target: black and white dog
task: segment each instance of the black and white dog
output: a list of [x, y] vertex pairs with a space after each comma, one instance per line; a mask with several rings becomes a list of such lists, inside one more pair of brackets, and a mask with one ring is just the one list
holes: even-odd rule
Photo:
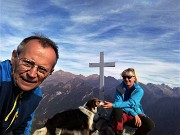
[[58, 113], [55, 115], [50, 119], [48, 119], [44, 127], [40, 129], [35, 131], [33, 135], [89, 135], [92, 128], [93, 120], [94, 116], [97, 111], [97, 107], [103, 106], [104, 102], [96, 98], [92, 98], [94, 99], [91, 99], [82, 106], [81, 106], [77, 109], [73, 109], [61, 112], [62, 113]]

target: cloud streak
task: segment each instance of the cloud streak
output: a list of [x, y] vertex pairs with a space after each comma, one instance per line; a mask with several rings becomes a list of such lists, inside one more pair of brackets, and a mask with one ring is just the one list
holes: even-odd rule
[[33, 32], [38, 32], [43, 33], [54, 40], [59, 46], [60, 50], [59, 54], [60, 58], [56, 67], [56, 71], [60, 69], [77, 74], [81, 74], [88, 75], [96, 73], [99, 74], [99, 68], [89, 68], [89, 63], [99, 62], [99, 53], [104, 51], [105, 55], [105, 61], [110, 62], [116, 62], [116, 67], [112, 68], [105, 68], [105, 76], [112, 76], [118, 79], [120, 78], [120, 74], [125, 68], [134, 67], [137, 71], [140, 82], [149, 83], [155, 83], [159, 84], [164, 83], [172, 87], [180, 87], [180, 69], [178, 68], [180, 65], [180, 41], [179, 37], [180, 33], [180, 25], [178, 20], [180, 19], [179, 6], [180, 2], [176, 0], [169, 2], [165, 0], [156, 0], [146, 1], [128, 0], [124, 1], [116, 0], [111, 1], [107, 0], [100, 1], [94, 0], [89, 1], [75, 0], [41, 0], [37, 1], [33, 0], [29, 1], [17, 0], [19, 1], [6, 0], [8, 1], [1, 1], [0, 20], [0, 47], [0, 60], [10, 59], [12, 50], [14, 50], [24, 37], [31, 36]]

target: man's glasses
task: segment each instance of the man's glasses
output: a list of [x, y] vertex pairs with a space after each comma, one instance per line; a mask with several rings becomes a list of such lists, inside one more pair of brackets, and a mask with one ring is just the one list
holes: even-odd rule
[[19, 56], [17, 56], [20, 63], [22, 67], [23, 68], [27, 70], [28, 71], [35, 67], [37, 67], [37, 71], [39, 75], [44, 77], [48, 72], [48, 71], [45, 67], [36, 65], [35, 62], [32, 61], [26, 58], [19, 58]]
[[127, 79], [131, 79], [132, 77], [136, 77], [134, 76], [122, 76], [122, 77], [125, 81], [126, 77]]

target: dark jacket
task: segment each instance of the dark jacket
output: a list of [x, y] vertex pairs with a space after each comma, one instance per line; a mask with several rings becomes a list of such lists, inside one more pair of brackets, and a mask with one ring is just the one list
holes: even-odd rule
[[[0, 62], [0, 135], [4, 135], [10, 132], [12, 132], [16, 135], [30, 135], [30, 132], [32, 123], [33, 115], [34, 117], [34, 112], [42, 98], [42, 92], [40, 88], [38, 86], [37, 88], [30, 91], [24, 91], [24, 92], [19, 89], [13, 81], [12, 73], [11, 75], [12, 69], [11, 64], [9, 60], [5, 60], [7, 61]], [[13, 109], [12, 113], [10, 113], [11, 111]], [[16, 103], [17, 100], [17, 105]], [[14, 109], [12, 108], [15, 107]], [[10, 115], [8, 116], [9, 113]], [[13, 120], [14, 117], [14, 122]]]

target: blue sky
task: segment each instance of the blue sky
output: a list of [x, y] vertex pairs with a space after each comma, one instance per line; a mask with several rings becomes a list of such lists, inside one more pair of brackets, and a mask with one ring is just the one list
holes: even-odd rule
[[22, 39], [33, 34], [34, 32], [44, 34], [54, 40], [58, 45], [60, 58], [56, 67], [56, 71], [60, 69], [66, 71], [76, 74], [81, 74], [87, 76], [93, 74], [99, 74], [99, 68], [89, 68], [89, 63], [94, 63], [99, 62], [99, 58], [100, 52], [104, 52], [105, 56], [105, 62], [116, 62], [116, 67], [105, 67], [105, 76], [111, 76], [120, 79], [120, 73], [125, 69], [129, 67], [135, 68], [140, 82], [147, 83], [161, 84], [164, 83], [172, 87], [180, 87], [180, 5], [180, 0], [120, 0], [28, 0], [0, 0], [0, 60], [11, 59], [11, 52], [15, 49]]

